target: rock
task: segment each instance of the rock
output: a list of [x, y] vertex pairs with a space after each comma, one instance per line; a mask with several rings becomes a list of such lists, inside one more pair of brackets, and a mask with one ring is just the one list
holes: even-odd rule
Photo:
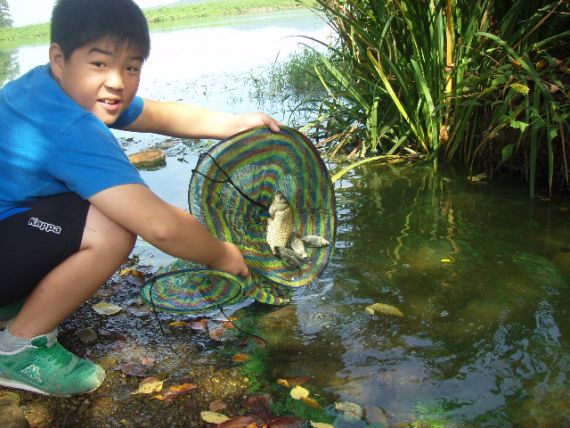
[[0, 391], [0, 426], [3, 428], [29, 428], [30, 424], [25, 417], [24, 413], [20, 405], [20, 399], [19, 395], [10, 391]]
[[89, 344], [95, 342], [98, 338], [98, 336], [94, 329], [90, 327], [88, 327], [77, 331], [76, 335], [80, 340], [80, 341], [85, 344]]
[[164, 151], [156, 149], [154, 150], [147, 150], [132, 154], [128, 156], [131, 163], [136, 167], [140, 169], [156, 168], [161, 167], [166, 165], [166, 157]]

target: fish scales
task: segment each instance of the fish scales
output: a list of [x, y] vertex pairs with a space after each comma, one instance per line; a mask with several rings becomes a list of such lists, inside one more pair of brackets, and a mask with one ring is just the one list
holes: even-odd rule
[[268, 218], [266, 234], [266, 241], [270, 247], [273, 254], [276, 254], [276, 247], [286, 247], [290, 237], [294, 230], [294, 226], [293, 213], [285, 196], [279, 192], [277, 192], [269, 208], [270, 217]]

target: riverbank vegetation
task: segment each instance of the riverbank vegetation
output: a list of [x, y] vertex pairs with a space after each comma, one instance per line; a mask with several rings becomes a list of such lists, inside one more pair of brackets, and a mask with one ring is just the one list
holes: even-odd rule
[[318, 0], [318, 12], [324, 14], [339, 36], [337, 44], [330, 46], [311, 71], [318, 76], [327, 94], [314, 108], [318, 119], [312, 123], [311, 136], [327, 146], [331, 154], [343, 153], [368, 160], [390, 159], [395, 155], [408, 155], [442, 162], [460, 161], [469, 167], [473, 176], [483, 171], [490, 177], [499, 174], [518, 174], [528, 180], [531, 198], [539, 186], [550, 194], [570, 187], [569, 107], [568, 86], [569, 82], [570, 12], [568, 3], [561, 0], [477, 0], [396, 0], [387, 2], [378, 0]]
[[[148, 20], [151, 31], [157, 29], [175, 25], [199, 24], [208, 20], [228, 16], [236, 16], [247, 13], [259, 13], [304, 7], [296, 0], [273, 0], [269, 2], [265, 0], [210, 0], [206, 2], [183, 5], [170, 5], [162, 7], [145, 9], [144, 13]], [[49, 42], [49, 23], [10, 28], [0, 28], [0, 48], [9, 48], [30, 44]], [[316, 5], [314, 1], [308, 1], [305, 5]]]

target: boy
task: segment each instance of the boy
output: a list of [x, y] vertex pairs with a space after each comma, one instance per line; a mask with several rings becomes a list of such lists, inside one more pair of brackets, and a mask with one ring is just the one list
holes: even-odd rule
[[57, 342], [57, 325], [90, 297], [113, 273], [131, 252], [137, 235], [168, 254], [237, 275], [247, 276], [249, 272], [239, 249], [232, 244], [217, 240], [190, 214], [161, 200], [150, 191], [120, 148], [108, 127], [182, 137], [220, 139], [254, 126], [267, 125], [274, 131], [279, 131], [278, 122], [261, 112], [235, 115], [214, 112], [183, 104], [143, 100], [136, 96], [142, 66], [150, 51], [149, 31], [143, 13], [132, 0], [58, 0], [53, 10], [48, 65], [37, 67], [0, 90], [0, 295], [0, 318], [13, 318], [0, 336], [0, 384], [46, 394], [66, 396], [94, 391], [104, 380], [104, 369], [87, 360], [78, 358]]

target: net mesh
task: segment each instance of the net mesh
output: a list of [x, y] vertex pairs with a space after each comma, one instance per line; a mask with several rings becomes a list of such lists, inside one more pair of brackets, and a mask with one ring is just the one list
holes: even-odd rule
[[[161, 270], [159, 279], [147, 284], [143, 288], [144, 301], [160, 302], [157, 307], [169, 311], [191, 312], [204, 306], [227, 305], [247, 297], [269, 304], [283, 304], [290, 301], [293, 291], [314, 281], [324, 270], [333, 252], [336, 231], [335, 198], [332, 183], [327, 169], [313, 144], [301, 133], [291, 128], [282, 127], [279, 133], [272, 132], [267, 126], [244, 131], [218, 143], [201, 156], [193, 172], [188, 191], [188, 202], [191, 213], [217, 237], [236, 244], [242, 251], [252, 274], [248, 280], [237, 280], [241, 287], [217, 284], [203, 285], [211, 282], [203, 272], [193, 274], [191, 262], [177, 261]], [[307, 257], [302, 264], [294, 266], [274, 254], [267, 242], [267, 230], [270, 206], [278, 191], [285, 197], [291, 209], [295, 233], [299, 236], [314, 235], [327, 239], [329, 245], [317, 248], [306, 248]], [[172, 272], [173, 278], [168, 279], [168, 272]]]

